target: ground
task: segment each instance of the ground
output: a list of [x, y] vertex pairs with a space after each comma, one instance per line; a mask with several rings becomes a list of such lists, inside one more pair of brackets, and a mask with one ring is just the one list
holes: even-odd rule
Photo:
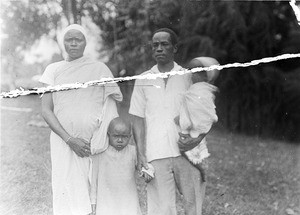
[[[300, 144], [293, 144], [267, 139], [263, 139], [228, 133], [222, 129], [214, 129], [208, 136], [208, 147], [211, 154], [209, 161], [208, 181], [203, 213], [205, 215], [291, 215], [300, 214], [300, 161]], [[52, 214], [51, 173], [51, 167], [49, 147], [49, 128], [45, 128], [40, 113], [40, 100], [38, 96], [27, 96], [14, 99], [1, 99], [1, 148], [0, 215], [43, 215]], [[145, 184], [138, 178], [138, 187], [142, 209], [145, 215], [146, 202], [145, 193]], [[178, 193], [178, 214], [183, 215], [180, 196]]]

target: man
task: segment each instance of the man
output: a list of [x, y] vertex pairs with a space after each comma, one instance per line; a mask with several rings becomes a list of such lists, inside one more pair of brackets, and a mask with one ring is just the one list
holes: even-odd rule
[[[155, 171], [155, 176], [153, 180], [148, 183], [147, 193], [148, 199], [148, 215], [176, 215], [176, 186], [183, 195], [185, 214], [190, 215], [201, 215], [202, 203], [205, 190], [205, 185], [201, 179], [200, 172], [183, 157], [181, 155], [180, 151], [187, 151], [199, 144], [205, 135], [202, 135], [197, 138], [191, 138], [189, 135], [179, 136], [174, 119], [179, 113], [179, 106], [183, 93], [188, 89], [191, 84], [191, 80], [190, 75], [175, 75], [164, 79], [158, 78], [153, 80], [147, 79], [136, 80], [134, 90], [132, 95], [129, 113], [133, 115], [133, 132], [138, 149], [138, 156], [140, 168], [143, 166], [147, 169], [146, 162], [150, 162], [154, 167]], [[165, 28], [155, 31], [152, 39], [152, 46], [153, 56], [157, 64], [148, 71], [142, 74], [157, 74], [173, 71], [177, 71], [183, 69], [174, 60], [174, 56], [177, 51], [177, 36], [172, 30]]]

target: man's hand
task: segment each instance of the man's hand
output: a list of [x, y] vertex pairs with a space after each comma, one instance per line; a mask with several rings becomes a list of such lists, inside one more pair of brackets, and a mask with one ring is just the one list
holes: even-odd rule
[[148, 174], [144, 172], [142, 172], [141, 174], [141, 178], [142, 176], [147, 184], [149, 182], [154, 178]]
[[70, 138], [67, 142], [67, 143], [72, 150], [80, 157], [87, 157], [91, 155], [90, 147], [90, 143], [82, 139], [78, 138]]
[[140, 177], [143, 177], [146, 183], [150, 182], [155, 176], [154, 177], [155, 173], [155, 170], [152, 164], [150, 163], [146, 164], [148, 165], [148, 169], [145, 169], [143, 166], [142, 169], [140, 172]]
[[182, 152], [188, 151], [192, 149], [198, 145], [202, 140], [205, 136], [207, 134], [201, 134], [196, 138], [192, 138], [189, 134], [185, 134], [179, 133], [180, 138], [179, 138], [178, 142], [179, 150]]
[[148, 170], [149, 168], [146, 157], [142, 156], [138, 156], [138, 162], [137, 167], [139, 174], [140, 172], [140, 177], [143, 177], [146, 183], [150, 182], [153, 178], [154, 177], [152, 177], [142, 170], [144, 169]]
[[147, 162], [147, 160], [145, 156], [139, 155], [137, 160], [138, 160], [137, 164], [137, 168], [139, 172], [141, 172], [143, 167], [147, 170], [149, 169]]

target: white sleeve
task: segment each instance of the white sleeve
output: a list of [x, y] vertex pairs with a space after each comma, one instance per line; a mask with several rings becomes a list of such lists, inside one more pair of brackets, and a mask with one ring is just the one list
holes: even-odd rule
[[142, 80], [138, 79], [135, 82], [135, 84], [131, 99], [129, 113], [133, 115], [135, 115], [139, 117], [145, 118], [146, 102], [145, 93], [144, 95], [143, 86]]
[[57, 67], [54, 65], [58, 65], [56, 64], [51, 64], [47, 66], [43, 74], [39, 80], [39, 82], [50, 85], [54, 85], [54, 74]]

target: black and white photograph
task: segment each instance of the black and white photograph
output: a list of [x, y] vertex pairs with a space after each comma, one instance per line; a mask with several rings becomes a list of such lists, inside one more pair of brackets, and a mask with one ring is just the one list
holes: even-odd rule
[[0, 215], [300, 215], [300, 1], [292, 0], [261, 1], [255, 0], [81, 0], [2, 0], [0, 9], [1, 69], [0, 115], [1, 119], [0, 166]]

